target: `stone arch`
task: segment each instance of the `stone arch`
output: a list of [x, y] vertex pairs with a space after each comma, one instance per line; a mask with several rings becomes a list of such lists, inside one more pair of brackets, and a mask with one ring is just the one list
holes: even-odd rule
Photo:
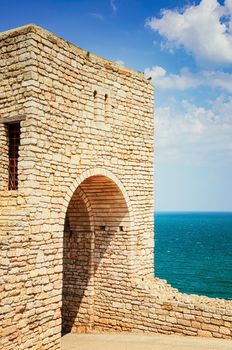
[[[131, 267], [130, 262], [131, 243], [130, 239], [131, 221], [131, 207], [130, 202], [124, 187], [117, 177], [108, 171], [99, 168], [87, 171], [78, 178], [70, 188], [66, 196], [69, 201], [66, 212], [64, 229], [63, 280], [62, 307], [62, 323], [63, 333], [79, 331], [87, 331], [93, 328], [95, 312], [98, 312], [98, 318], [100, 315], [101, 305], [105, 302], [104, 294], [108, 292], [112, 287], [113, 279], [119, 280], [127, 277]], [[73, 191], [72, 196], [70, 196], [70, 191]]]
[[92, 230], [94, 229], [94, 225], [93, 210], [90, 202], [83, 189], [79, 186], [78, 185], [77, 192], [78, 194], [83, 201], [85, 205], [88, 212], [89, 217], [90, 221], [90, 229]]
[[130, 199], [125, 188], [123, 184], [115, 174], [110, 171], [106, 169], [102, 168], [98, 167], [100, 168], [92, 168], [85, 171], [73, 181], [69, 188], [67, 189], [65, 197], [63, 199], [63, 205], [61, 209], [61, 215], [63, 222], [65, 219], [66, 211], [73, 194], [75, 191], [84, 180], [92, 176], [99, 175], [105, 176], [114, 182], [122, 193], [125, 200], [127, 204], [130, 220], [131, 226], [135, 225], [134, 224], [134, 218], [133, 211]]

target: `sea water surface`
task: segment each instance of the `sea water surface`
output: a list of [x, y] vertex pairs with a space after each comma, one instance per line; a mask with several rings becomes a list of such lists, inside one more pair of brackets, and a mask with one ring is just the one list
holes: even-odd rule
[[155, 275], [160, 278], [164, 279], [174, 287], [185, 293], [203, 295], [227, 299], [232, 299], [232, 213], [159, 213], [155, 215]]

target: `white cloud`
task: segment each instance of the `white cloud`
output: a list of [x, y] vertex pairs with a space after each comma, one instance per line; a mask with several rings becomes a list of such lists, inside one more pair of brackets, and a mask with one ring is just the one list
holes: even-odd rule
[[232, 92], [232, 74], [218, 71], [214, 72], [204, 72], [203, 77], [205, 77], [205, 80], [206, 78], [209, 86], [214, 87], [220, 88], [226, 91], [231, 92]]
[[180, 74], [168, 73], [163, 67], [157, 66], [153, 66], [155, 67], [145, 69], [144, 74], [146, 78], [152, 77], [152, 84], [157, 88], [164, 90], [185, 90], [191, 88], [196, 88], [200, 86], [205, 86], [213, 88], [218, 88], [227, 92], [232, 93], [232, 74], [219, 71], [201, 71], [195, 74], [191, 73], [188, 68], [181, 69]]
[[205, 65], [208, 64], [232, 64], [232, 0], [225, 0], [224, 5], [220, 5], [217, 0], [202, 0], [199, 5], [188, 6], [181, 10], [162, 10], [160, 18], [154, 17], [147, 21], [147, 25], [152, 29], [160, 34], [166, 41], [162, 45], [172, 50], [175, 48], [183, 47], [188, 52], [194, 56], [198, 63]]
[[166, 162], [172, 161], [177, 162], [200, 164], [208, 161], [225, 162], [230, 163], [232, 155], [232, 117], [231, 113], [232, 107], [232, 96], [226, 98], [221, 95], [216, 101], [212, 101], [212, 107], [209, 109], [191, 104], [187, 101], [182, 101], [181, 108], [178, 110], [172, 107], [165, 107], [157, 108], [156, 113], [156, 133], [155, 137], [156, 145], [156, 153], [159, 161]]
[[165, 90], [167, 89], [184, 90], [188, 88], [193, 88], [198, 86], [201, 85], [201, 81], [198, 76], [193, 76], [195, 75], [191, 74], [187, 68], [183, 68], [181, 71], [180, 75], [176, 74], [168, 74], [166, 70], [163, 68], [159, 66], [155, 66], [151, 68], [146, 68], [144, 72], [146, 78], [150, 77], [152, 78], [152, 82], [156, 88], [157, 87], [158, 87]]

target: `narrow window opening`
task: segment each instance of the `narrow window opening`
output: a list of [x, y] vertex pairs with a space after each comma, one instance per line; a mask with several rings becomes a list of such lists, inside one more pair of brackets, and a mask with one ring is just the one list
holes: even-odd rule
[[8, 131], [8, 140], [9, 144], [8, 153], [9, 159], [8, 180], [8, 189], [11, 190], [17, 190], [18, 188], [18, 161], [19, 155], [20, 135], [20, 123], [13, 123], [7, 125]]
[[94, 102], [93, 100], [94, 106], [94, 116], [96, 119], [96, 115], [97, 117], [99, 111], [98, 110], [98, 105], [99, 99], [97, 95], [97, 90], [94, 90], [93, 95]]
[[72, 231], [70, 225], [69, 216], [66, 214], [64, 226], [64, 231], [68, 233], [69, 233], [69, 237], [72, 237]]
[[106, 231], [106, 226], [100, 226], [100, 230], [102, 231]]
[[104, 97], [104, 109], [105, 117], [108, 117], [109, 111], [109, 101], [108, 94], [105, 94]]

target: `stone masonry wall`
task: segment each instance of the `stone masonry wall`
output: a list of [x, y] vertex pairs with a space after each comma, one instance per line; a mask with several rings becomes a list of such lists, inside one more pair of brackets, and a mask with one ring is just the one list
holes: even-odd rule
[[[112, 282], [118, 279], [127, 280], [129, 265], [127, 254], [131, 250], [126, 248], [128, 243], [129, 225], [129, 218], [128, 211], [125, 200], [118, 188], [113, 182], [103, 176], [94, 176], [84, 181], [78, 188], [73, 195], [68, 208], [66, 216], [66, 226], [64, 237], [63, 299], [62, 306], [63, 332], [73, 331], [88, 331], [93, 329], [94, 323], [95, 309], [106, 303], [101, 298], [107, 291], [107, 286], [112, 290]], [[121, 284], [118, 288], [122, 288]]]
[[[60, 344], [62, 293], [62, 287], [65, 282], [65, 269], [63, 278], [63, 243], [65, 219], [71, 198], [81, 183], [90, 176], [103, 176], [120, 188], [121, 197], [125, 199], [134, 229], [120, 230], [121, 222], [117, 222], [117, 228], [111, 229], [123, 237], [121, 248], [128, 260], [128, 266], [120, 266], [126, 280], [132, 275], [132, 267], [137, 270], [138, 275], [149, 275], [153, 268], [153, 118], [152, 113], [153, 109], [152, 88], [142, 75], [135, 73], [80, 49], [35, 26], [29, 26], [1, 34], [1, 119], [22, 115], [27, 117], [21, 123], [21, 140], [19, 152], [19, 185], [17, 191], [8, 191], [6, 171], [0, 173], [2, 255], [4, 263], [1, 298], [3, 315], [1, 341], [4, 349], [58, 349]], [[96, 244], [99, 248], [94, 257], [96, 263], [109, 245], [104, 248], [104, 240], [100, 237], [101, 226], [111, 226], [104, 222], [95, 228]], [[5, 149], [8, 141], [5, 131], [5, 126], [1, 124], [1, 146]], [[101, 294], [100, 289], [100, 267], [96, 272], [95, 292]], [[81, 266], [83, 248], [80, 249], [78, 260]], [[0, 159], [2, 163], [6, 164], [6, 155]], [[63, 293], [64, 306], [68, 297]], [[91, 301], [85, 306], [88, 313]], [[74, 283], [81, 283], [79, 275]], [[115, 279], [123, 279], [115, 273]], [[81, 310], [85, 304], [82, 297]], [[82, 282], [89, 278], [83, 276]], [[70, 263], [66, 260], [64, 267]], [[77, 317], [75, 328], [79, 322]], [[86, 321], [82, 326], [86, 329]]]
[[[88, 210], [78, 188], [75, 192], [70, 202], [67, 212], [65, 221], [64, 240], [63, 273], [62, 313], [62, 329], [63, 333], [71, 331], [77, 317], [78, 317], [79, 324], [87, 326], [91, 324], [91, 317], [90, 313], [92, 308], [93, 303], [92, 292], [90, 284], [91, 272], [92, 233], [89, 219]], [[82, 312], [82, 306], [88, 304], [87, 313], [84, 307]], [[86, 294], [88, 289], [89, 295]]]
[[5, 350], [59, 350], [61, 330], [74, 332], [99, 331], [134, 331], [172, 333], [232, 338], [232, 307], [230, 301], [183, 295], [161, 281], [152, 277], [154, 268], [153, 205], [153, 89], [142, 75], [91, 54], [34, 25], [30, 25], [0, 34], [0, 121], [10, 117], [23, 115], [26, 119], [21, 121], [21, 136], [18, 169], [19, 182], [18, 190], [8, 191], [8, 138], [5, 124], [0, 124], [0, 194], [1, 276], [0, 287], [1, 347]]

